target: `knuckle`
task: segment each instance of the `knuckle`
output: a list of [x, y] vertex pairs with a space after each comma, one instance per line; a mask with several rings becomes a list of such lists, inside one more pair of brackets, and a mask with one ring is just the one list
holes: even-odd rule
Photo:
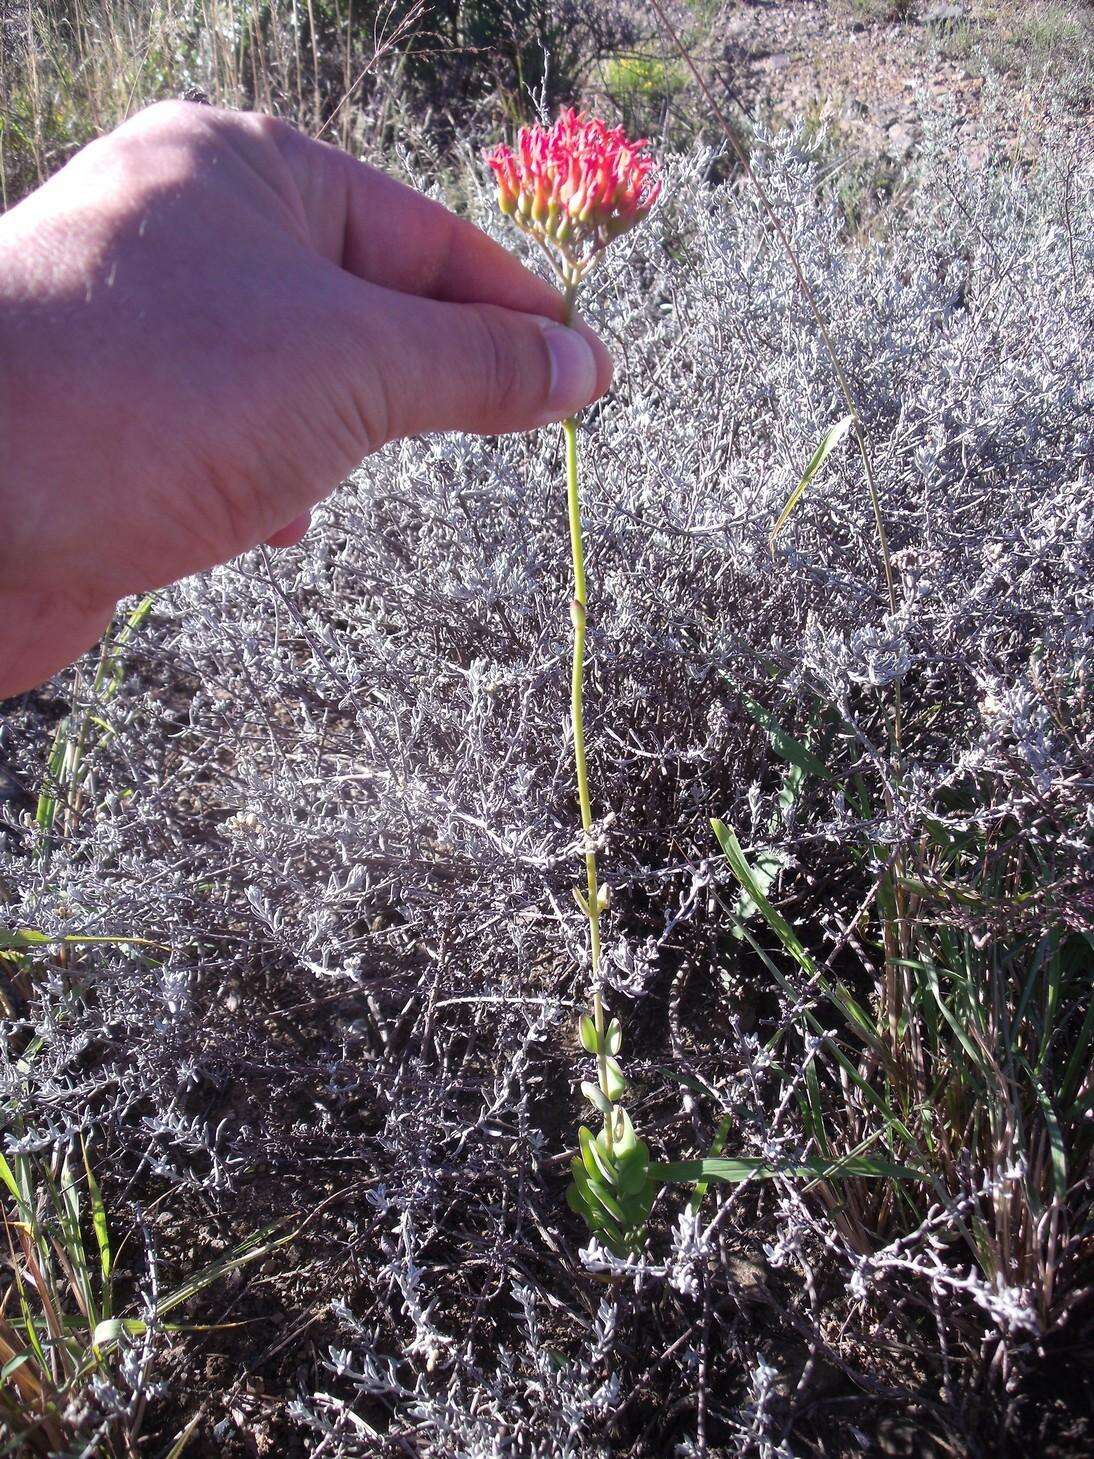
[[236, 120], [259, 141], [266, 144], [271, 144], [282, 151], [298, 134], [294, 128], [281, 119], [264, 113], [252, 112], [237, 115]]
[[203, 114], [208, 114], [209, 109], [196, 103], [175, 99], [168, 99], [153, 103], [138, 113], [119, 130], [124, 132], [184, 135], [190, 134], [201, 125]]
[[494, 309], [484, 309], [481, 315], [481, 355], [483, 374], [492, 411], [501, 419], [508, 419], [520, 406], [527, 394], [527, 383], [523, 378], [517, 354], [514, 349], [510, 331]]
[[357, 391], [350, 391], [345, 401], [339, 400], [334, 404], [335, 418], [341, 430], [340, 443], [345, 459], [354, 462], [371, 454], [387, 440], [386, 431], [389, 412], [381, 406], [377, 408], [371, 397], [367, 398]]
[[102, 140], [105, 145], [103, 157], [109, 157], [113, 165], [127, 168], [133, 175], [133, 183], [141, 183], [149, 155], [172, 159], [175, 167], [184, 174], [194, 166], [198, 157], [215, 144], [215, 138], [203, 113], [208, 114], [210, 108], [182, 101], [167, 100], [153, 104], [136, 115]]
[[260, 113], [232, 111], [200, 103], [178, 99], [169, 99], [152, 104], [122, 126], [118, 132], [165, 140], [175, 143], [205, 148], [212, 146], [238, 145], [241, 139], [282, 146], [292, 128], [280, 120]]
[[260, 481], [255, 473], [242, 469], [228, 470], [216, 462], [208, 461], [206, 474], [210, 487], [209, 501], [212, 508], [209, 520], [212, 525], [212, 539], [216, 544], [214, 560], [237, 555], [253, 546], [260, 538], [267, 523], [269, 507]]

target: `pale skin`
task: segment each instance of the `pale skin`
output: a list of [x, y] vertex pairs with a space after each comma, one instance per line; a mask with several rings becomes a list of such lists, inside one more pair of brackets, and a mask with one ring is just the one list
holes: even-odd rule
[[571, 414], [608, 389], [612, 365], [601, 341], [579, 320], [565, 329], [563, 297], [476, 229], [411, 189], [272, 118], [174, 102], [153, 106], [80, 152], [64, 169], [0, 220], [0, 698], [23, 692], [76, 659], [103, 635], [119, 599], [206, 569], [261, 543], [290, 546], [308, 530], [308, 512], [366, 456], [397, 437], [446, 430], [491, 434], [528, 430]]

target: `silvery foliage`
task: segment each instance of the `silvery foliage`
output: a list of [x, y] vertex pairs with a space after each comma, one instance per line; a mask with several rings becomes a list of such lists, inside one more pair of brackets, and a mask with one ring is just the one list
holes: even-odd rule
[[[4, 1064], [5, 1097], [20, 1113], [19, 1148], [47, 1149], [96, 1123], [142, 1191], [182, 1183], [230, 1213], [242, 1190], [307, 1207], [328, 1179], [350, 1185], [328, 1253], [329, 1354], [292, 1409], [316, 1454], [600, 1456], [625, 1438], [639, 1452], [699, 1452], [696, 1415], [736, 1453], [790, 1453], [794, 1385], [776, 1377], [803, 1331], [874, 1392], [850, 1355], [886, 1304], [930, 1284], [939, 1301], [981, 1310], [987, 1332], [1022, 1333], [1024, 1304], [947, 1268], [939, 1219], [866, 1262], [786, 1182], [710, 1197], [698, 1223], [665, 1198], [648, 1262], [625, 1263], [614, 1287], [596, 1283], [615, 1259], [588, 1248], [563, 1204], [559, 1154], [573, 1138], [582, 1068], [572, 1032], [587, 965], [573, 885], [576, 822], [567, 737], [568, 581], [559, 438], [552, 430], [510, 439], [425, 438], [387, 447], [326, 503], [300, 549], [253, 555], [164, 594], [108, 716], [116, 732], [94, 757], [91, 804], [74, 847], [35, 863], [25, 829], [9, 827], [0, 873], [21, 926], [149, 938], [156, 948], [99, 949], [51, 972], [5, 1037], [41, 1036], [32, 1062]], [[754, 155], [819, 300], [866, 422], [896, 565], [897, 612], [889, 612], [862, 471], [849, 445], [832, 457], [772, 553], [767, 533], [821, 434], [845, 410], [823, 344], [747, 187], [709, 185], [709, 155], [673, 159], [663, 206], [607, 257], [583, 303], [617, 355], [616, 386], [582, 421], [591, 584], [590, 752], [602, 863], [614, 892], [606, 939], [614, 1006], [623, 1014], [640, 1127], [663, 1153], [680, 1158], [710, 1141], [709, 1119], [658, 1070], [666, 1064], [701, 1078], [735, 1111], [732, 1153], [797, 1155], [796, 1105], [742, 1005], [726, 1015], [717, 972], [740, 952], [717, 900], [737, 895], [709, 835], [711, 814], [782, 850], [782, 880], [832, 936], [852, 910], [843, 853], [867, 831], [875, 845], [900, 845], [948, 787], [978, 787], [965, 823], [1013, 825], [1052, 857], [1078, 923], [1092, 740], [1078, 710], [1091, 628], [1090, 197], [1059, 152], [1027, 176], [999, 167], [970, 176], [939, 146], [894, 236], [849, 248], [799, 138], [786, 134]], [[802, 736], [822, 705], [840, 709], [842, 770], [886, 782], [885, 709], [897, 684], [908, 706], [932, 707], [910, 739], [903, 776], [866, 826], [837, 792], [779, 800], [783, 771], [741, 700], [747, 692]], [[32, 720], [13, 718], [9, 755], [33, 783], [46, 745]], [[811, 1271], [826, 1264], [842, 1294], [819, 1336]], [[755, 1232], [768, 1276], [746, 1294], [734, 1264]], [[467, 181], [473, 212], [501, 238], [485, 188]]]

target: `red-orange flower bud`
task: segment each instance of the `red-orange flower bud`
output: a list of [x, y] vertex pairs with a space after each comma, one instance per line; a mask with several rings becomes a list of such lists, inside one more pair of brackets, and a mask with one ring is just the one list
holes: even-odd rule
[[566, 107], [551, 127], [535, 126], [521, 128], [514, 148], [501, 143], [485, 154], [498, 183], [500, 211], [514, 217], [520, 227], [560, 250], [570, 264], [581, 264], [647, 215], [661, 190], [647, 139], [629, 140], [623, 130]]

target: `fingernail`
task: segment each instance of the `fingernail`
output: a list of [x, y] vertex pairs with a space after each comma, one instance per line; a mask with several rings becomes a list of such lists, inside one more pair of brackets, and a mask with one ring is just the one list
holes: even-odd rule
[[591, 347], [580, 333], [545, 318], [541, 325], [550, 360], [550, 379], [545, 420], [554, 420], [573, 413], [588, 403], [596, 393], [598, 374], [596, 361]]

